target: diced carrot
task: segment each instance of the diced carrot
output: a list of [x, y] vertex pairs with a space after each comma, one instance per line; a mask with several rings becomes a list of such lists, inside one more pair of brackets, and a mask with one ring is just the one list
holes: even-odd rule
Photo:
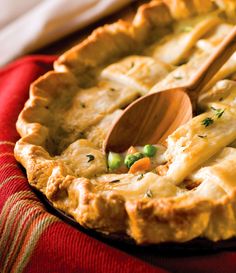
[[130, 168], [129, 173], [133, 173], [132, 174], [139, 172], [143, 172], [147, 171], [151, 169], [151, 161], [149, 157], [145, 157], [140, 159], [135, 162], [134, 163]]
[[127, 156], [129, 154], [133, 154], [138, 152], [136, 148], [134, 146], [130, 146], [128, 150], [127, 151]]

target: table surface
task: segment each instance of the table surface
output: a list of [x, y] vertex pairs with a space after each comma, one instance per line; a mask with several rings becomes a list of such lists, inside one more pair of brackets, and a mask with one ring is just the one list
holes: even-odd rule
[[102, 26], [105, 24], [109, 24], [115, 22], [119, 19], [122, 19], [126, 21], [131, 21], [133, 18], [139, 6], [144, 3], [148, 2], [150, 1], [144, 0], [133, 0], [132, 3], [113, 14], [102, 19], [92, 24], [81, 30], [79, 30], [43, 48], [39, 50], [30, 53], [35, 54], [46, 54], [59, 55], [71, 48], [80, 42], [84, 39], [89, 35], [90, 35], [92, 31], [100, 26]]

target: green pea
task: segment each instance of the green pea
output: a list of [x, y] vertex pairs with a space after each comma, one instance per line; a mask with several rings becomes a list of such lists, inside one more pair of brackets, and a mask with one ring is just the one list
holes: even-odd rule
[[155, 146], [148, 144], [144, 146], [143, 151], [144, 154], [149, 157], [153, 157], [156, 153], [157, 152], [157, 148]]
[[119, 168], [121, 165], [123, 160], [121, 155], [117, 153], [111, 152], [109, 152], [108, 157], [108, 165], [109, 169], [113, 170]]
[[135, 162], [140, 159], [144, 157], [145, 156], [141, 153], [136, 153], [134, 154], [130, 154], [126, 155], [125, 160], [124, 162], [127, 167], [130, 168], [134, 163]]
[[141, 153], [139, 152], [135, 153], [132, 155], [136, 156], [137, 160], [138, 160], [144, 157], [145, 156]]
[[133, 154], [130, 154], [126, 155], [124, 162], [127, 167], [130, 168], [133, 164], [136, 160], [137, 162], [137, 157]]

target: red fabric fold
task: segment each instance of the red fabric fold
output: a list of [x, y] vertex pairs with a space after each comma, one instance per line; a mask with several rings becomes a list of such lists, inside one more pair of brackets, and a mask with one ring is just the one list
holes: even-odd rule
[[216, 272], [235, 272], [236, 264], [236, 252], [222, 252], [199, 256], [176, 257], [163, 255], [160, 251], [152, 254], [152, 259], [147, 259], [148, 249], [145, 256], [139, 255], [142, 259], [137, 258], [136, 251], [134, 247], [127, 253], [98, 240], [71, 226], [47, 211], [43, 204], [29, 187], [24, 171], [16, 161], [13, 154], [14, 144], [19, 137], [15, 127], [16, 120], [28, 97], [30, 84], [41, 75], [51, 69], [56, 56], [33, 56], [24, 58], [9, 65], [0, 71], [0, 272], [22, 272], [26, 273], [50, 272], [111, 273], [137, 273], [192, 272], [203, 272], [207, 273]]

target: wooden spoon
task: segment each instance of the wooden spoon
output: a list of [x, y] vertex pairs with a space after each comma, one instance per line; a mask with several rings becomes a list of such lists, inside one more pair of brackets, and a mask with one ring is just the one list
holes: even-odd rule
[[104, 143], [104, 151], [123, 152], [132, 145], [140, 145], [160, 143], [164, 141], [167, 137], [181, 125], [185, 123], [192, 118], [192, 112], [195, 107], [198, 94], [203, 88], [236, 50], [236, 25], [194, 76], [190, 83], [185, 86], [166, 90], [149, 94], [138, 99], [132, 103], [124, 110], [122, 114], [112, 127]]

